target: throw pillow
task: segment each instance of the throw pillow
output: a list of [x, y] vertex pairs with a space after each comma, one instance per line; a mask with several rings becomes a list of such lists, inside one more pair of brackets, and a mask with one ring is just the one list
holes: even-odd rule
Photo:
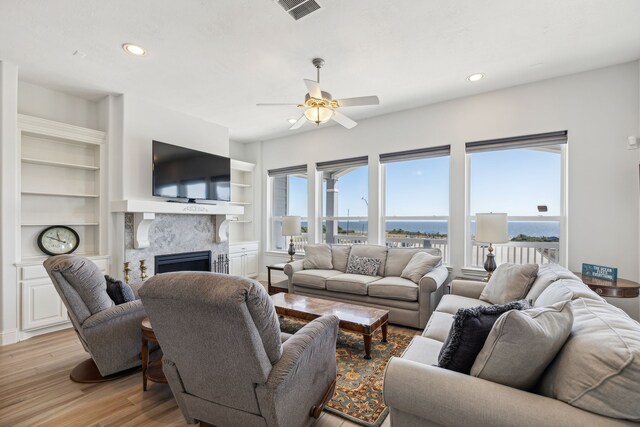
[[348, 264], [346, 274], [357, 274], [361, 275], [374, 276], [376, 275], [381, 264], [381, 260], [375, 258], [363, 257], [355, 255], [351, 255], [349, 258], [349, 262]]
[[537, 276], [538, 268], [538, 264], [528, 264], [522, 265], [506, 263], [501, 265], [495, 270], [481, 294], [480, 299], [493, 304], [505, 304], [509, 302], [524, 299]]
[[418, 252], [414, 254], [409, 262], [402, 272], [400, 277], [411, 280], [416, 283], [418, 283], [422, 277], [434, 268], [441, 263], [442, 257], [429, 254], [425, 252]]
[[490, 381], [523, 390], [529, 390], [535, 386], [545, 370], [565, 343], [571, 331], [573, 323], [573, 315], [569, 301], [563, 301], [550, 306], [520, 311], [514, 310], [505, 313], [498, 318], [484, 344], [471, 369], [471, 375]]
[[126, 283], [112, 277], [105, 275], [106, 284], [107, 284], [106, 292], [116, 305], [119, 305], [128, 302], [136, 300], [136, 297], [131, 287]]
[[447, 338], [441, 349], [438, 359], [438, 367], [463, 373], [469, 374], [477, 356], [482, 349], [486, 339], [498, 318], [504, 313], [511, 310], [521, 310], [531, 308], [527, 301], [523, 300], [502, 305], [484, 306], [465, 308], [460, 308], [454, 316], [454, 320]]
[[331, 248], [325, 244], [310, 244], [305, 246], [305, 255], [303, 263], [303, 269], [316, 269], [329, 270], [333, 269]]

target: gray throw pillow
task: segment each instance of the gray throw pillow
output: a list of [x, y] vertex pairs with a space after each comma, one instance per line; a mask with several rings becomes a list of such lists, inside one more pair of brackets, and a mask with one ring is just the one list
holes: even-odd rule
[[482, 292], [479, 299], [494, 304], [505, 304], [512, 301], [516, 301], [525, 298], [537, 276], [538, 268], [538, 264], [526, 264], [522, 265], [516, 264], [506, 263], [500, 265], [494, 272]]
[[136, 300], [135, 294], [132, 288], [126, 283], [105, 274], [105, 278], [107, 285], [106, 291], [109, 296], [114, 302], [117, 305]]
[[529, 390], [535, 386], [548, 366], [565, 343], [571, 331], [573, 323], [573, 318], [570, 301], [563, 301], [550, 306], [530, 309], [521, 311], [513, 310], [503, 314], [497, 320], [487, 338], [471, 369], [471, 375], [490, 381], [523, 390]]
[[485, 341], [497, 319], [504, 313], [511, 310], [521, 310], [530, 308], [528, 301], [522, 300], [503, 305], [481, 306], [466, 308], [460, 308], [454, 316], [454, 320], [447, 338], [441, 349], [438, 359], [438, 367], [462, 373], [469, 374], [476, 358], [484, 346]]
[[332, 252], [330, 247], [325, 244], [309, 244], [305, 246], [305, 255], [303, 263], [303, 269], [316, 269], [329, 270], [333, 269], [332, 260]]
[[400, 277], [411, 280], [417, 284], [423, 276], [428, 273], [441, 263], [442, 257], [440, 256], [435, 256], [425, 252], [418, 252], [414, 254], [409, 262], [402, 272]]
[[381, 264], [381, 260], [375, 258], [363, 257], [355, 255], [351, 255], [349, 258], [349, 262], [348, 264], [346, 273], [351, 274], [357, 274], [361, 275], [374, 276], [376, 275]]

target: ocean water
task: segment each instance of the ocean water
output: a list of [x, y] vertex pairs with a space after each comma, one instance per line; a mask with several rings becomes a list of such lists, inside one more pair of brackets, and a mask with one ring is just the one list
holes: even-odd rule
[[[510, 237], [514, 237], [520, 234], [536, 237], [560, 237], [560, 226], [559, 222], [539, 221], [509, 221], [508, 228]], [[413, 232], [448, 234], [448, 221], [387, 221], [385, 229], [388, 231], [395, 229], [400, 229]], [[340, 221], [339, 226], [343, 229], [363, 233], [368, 231], [368, 221]], [[475, 221], [472, 225], [472, 233], [475, 233]]]

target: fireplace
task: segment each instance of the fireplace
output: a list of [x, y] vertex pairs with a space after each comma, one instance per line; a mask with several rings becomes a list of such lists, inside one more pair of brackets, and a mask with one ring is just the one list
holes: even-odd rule
[[168, 272], [183, 271], [211, 271], [212, 263], [212, 251], [200, 251], [198, 252], [192, 252], [176, 254], [160, 255], [155, 256], [154, 270], [156, 274]]

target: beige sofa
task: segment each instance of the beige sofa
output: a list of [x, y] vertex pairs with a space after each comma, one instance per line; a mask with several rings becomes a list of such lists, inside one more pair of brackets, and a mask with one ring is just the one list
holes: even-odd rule
[[[448, 270], [443, 265], [439, 265], [420, 279], [418, 283], [400, 277], [401, 273], [416, 252], [424, 252], [440, 256], [440, 250], [428, 248], [422, 249], [392, 248], [375, 245], [355, 245], [351, 246], [335, 245], [331, 248], [333, 270], [304, 269], [304, 261], [300, 260], [287, 264], [284, 271], [288, 278], [289, 292], [297, 294], [382, 308], [389, 310], [389, 322], [416, 328], [424, 328], [428, 320], [443, 294], [445, 283], [448, 277]], [[383, 260], [376, 276], [370, 276], [346, 273], [348, 259], [351, 254]]]
[[541, 266], [536, 280], [527, 296], [537, 307], [560, 301], [570, 300], [574, 318], [571, 336], [544, 373], [534, 391], [524, 391], [471, 376], [437, 367], [438, 356], [453, 321], [453, 316], [458, 308], [490, 304], [478, 299], [485, 285], [483, 282], [452, 280], [450, 294], [443, 297], [422, 335], [414, 338], [401, 357], [392, 358], [387, 367], [384, 380], [384, 399], [390, 410], [391, 426], [540, 426], [605, 426], [638, 425], [636, 421], [640, 420], [640, 325], [620, 310], [607, 303], [569, 271], [556, 265]]

